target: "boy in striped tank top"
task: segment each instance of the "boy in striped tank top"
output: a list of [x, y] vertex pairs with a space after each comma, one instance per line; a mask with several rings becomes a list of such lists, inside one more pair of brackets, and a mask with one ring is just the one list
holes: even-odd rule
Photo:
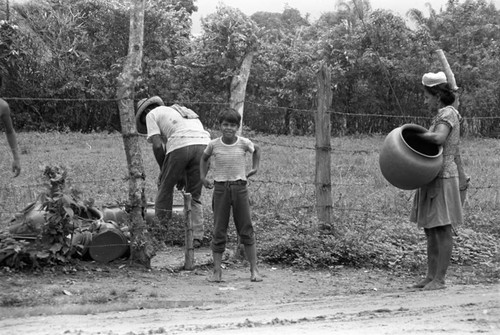
[[[245, 248], [245, 253], [250, 264], [251, 282], [262, 281], [257, 268], [257, 261], [255, 237], [251, 216], [247, 185], [247, 178], [257, 173], [260, 162], [260, 148], [248, 139], [236, 135], [241, 123], [241, 116], [236, 110], [229, 108], [221, 112], [219, 119], [222, 136], [211, 141], [207, 146], [202, 156], [200, 166], [200, 177], [204, 186], [210, 189], [214, 189], [212, 203], [214, 218], [214, 224], [213, 237], [211, 245], [214, 262], [213, 274], [207, 279], [212, 282], [221, 282], [222, 273], [221, 266], [223, 253], [226, 247], [228, 226], [231, 208], [233, 212], [233, 217], [237, 232], [241, 242]], [[213, 183], [206, 179], [209, 168], [209, 160], [213, 156]], [[246, 153], [252, 154], [252, 169], [246, 173]]]

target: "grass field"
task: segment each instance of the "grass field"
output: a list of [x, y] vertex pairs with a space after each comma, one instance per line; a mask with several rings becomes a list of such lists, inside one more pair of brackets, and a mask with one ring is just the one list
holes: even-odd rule
[[[376, 266], [400, 265], [411, 268], [420, 263], [425, 255], [421, 233], [407, 219], [411, 206], [413, 191], [401, 191], [387, 183], [379, 171], [378, 152], [384, 136], [341, 137], [332, 139], [332, 175], [333, 217], [330, 236], [310, 234], [317, 229], [314, 177], [315, 165], [314, 137], [270, 136], [255, 134], [243, 134], [262, 147], [261, 169], [249, 184], [254, 221], [259, 232], [260, 254], [268, 262], [283, 262], [301, 266], [326, 266], [337, 263], [363, 264], [374, 261]], [[125, 179], [128, 173], [121, 134], [115, 133], [32, 133], [18, 133], [22, 164], [22, 174], [12, 179], [10, 171], [11, 156], [5, 140], [0, 143], [0, 210], [1, 228], [5, 229], [10, 218], [32, 201], [43, 188], [42, 168], [48, 165], [64, 165], [69, 171], [69, 185], [83, 191], [83, 199], [93, 198], [98, 206], [127, 200], [128, 196], [128, 185]], [[500, 141], [496, 139], [467, 139], [463, 139], [462, 154], [465, 167], [472, 180], [465, 212], [465, 225], [460, 229], [458, 254], [453, 257], [455, 261], [464, 263], [478, 261], [485, 263], [491, 261], [494, 271], [498, 271], [499, 254], [497, 241], [500, 236]], [[154, 201], [158, 168], [149, 145], [142, 136], [140, 140], [146, 176], [148, 200]], [[211, 191], [203, 190], [207, 240], [210, 234], [211, 220]], [[182, 195], [176, 192], [175, 203], [182, 204]], [[461, 240], [467, 241], [461, 247]]]

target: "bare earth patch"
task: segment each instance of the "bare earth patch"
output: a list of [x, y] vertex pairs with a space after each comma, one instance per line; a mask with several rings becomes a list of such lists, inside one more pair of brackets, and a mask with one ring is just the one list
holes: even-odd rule
[[211, 270], [211, 252], [206, 248], [195, 250], [196, 268], [193, 272], [179, 270], [185, 258], [182, 248], [172, 247], [154, 257], [151, 271], [131, 267], [123, 260], [106, 265], [93, 262], [83, 262], [73, 268], [38, 274], [19, 274], [6, 271], [0, 272], [1, 281], [0, 334], [178, 334], [402, 334], [498, 334], [500, 330], [500, 284], [475, 279], [474, 269], [451, 267], [446, 290], [427, 292], [406, 288], [418, 279], [412, 274], [371, 269], [356, 269], [341, 267], [320, 271], [303, 271], [261, 264], [260, 268], [264, 281], [257, 283], [250, 282], [249, 267], [245, 264], [226, 261], [222, 283], [209, 283], [206, 279]]

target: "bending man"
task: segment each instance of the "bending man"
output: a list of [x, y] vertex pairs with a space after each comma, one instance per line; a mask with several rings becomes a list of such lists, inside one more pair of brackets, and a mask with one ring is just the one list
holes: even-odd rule
[[172, 218], [173, 192], [176, 185], [185, 185], [186, 192], [192, 194], [192, 212], [194, 247], [200, 247], [204, 235], [203, 222], [203, 214], [201, 200], [202, 183], [200, 179], [200, 160], [203, 152], [210, 140], [210, 135], [204, 128], [195, 112], [179, 105], [165, 106], [160, 97], [155, 96], [150, 98], [140, 100], [137, 105], [136, 121], [137, 131], [143, 134], [147, 134], [147, 139], [152, 145], [153, 152], [160, 169], [158, 189], [155, 205], [155, 214], [161, 224], [168, 226]]

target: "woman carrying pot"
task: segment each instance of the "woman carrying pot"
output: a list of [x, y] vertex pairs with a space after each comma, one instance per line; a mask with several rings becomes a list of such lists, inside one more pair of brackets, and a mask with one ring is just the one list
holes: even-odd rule
[[410, 220], [417, 223], [419, 227], [424, 228], [427, 240], [427, 276], [412, 287], [426, 290], [445, 289], [445, 276], [451, 259], [453, 244], [453, 235], [456, 227], [462, 223], [463, 219], [462, 205], [460, 195], [460, 189], [468, 186], [468, 180], [465, 176], [459, 155], [460, 127], [461, 116], [454, 106], [457, 106], [455, 93], [448, 83], [444, 72], [425, 74], [422, 79], [426, 104], [434, 115], [431, 126], [428, 132], [416, 135], [422, 140], [443, 146], [443, 165], [438, 175], [432, 182], [417, 190], [415, 194]]

